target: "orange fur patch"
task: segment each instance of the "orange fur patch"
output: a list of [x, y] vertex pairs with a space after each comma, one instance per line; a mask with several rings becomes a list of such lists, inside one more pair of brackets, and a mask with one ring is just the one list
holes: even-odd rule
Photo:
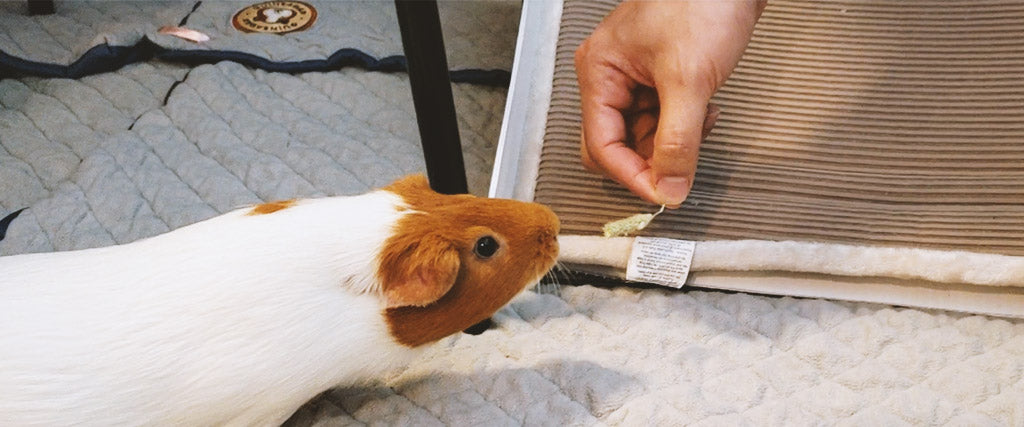
[[[384, 314], [392, 336], [401, 344], [412, 347], [430, 343], [463, 330], [489, 317], [553, 266], [558, 250], [556, 237], [559, 229], [557, 217], [547, 208], [538, 204], [507, 200], [479, 198], [469, 195], [442, 195], [431, 191], [424, 176], [413, 176], [401, 180], [383, 189], [399, 195], [415, 212], [402, 217], [382, 250], [379, 260], [378, 274], [388, 306]], [[494, 236], [502, 245], [491, 258], [483, 259], [474, 254], [475, 241], [486, 235]], [[451, 257], [456, 254], [459, 262], [453, 264]]]
[[292, 206], [296, 204], [296, 200], [294, 199], [271, 202], [255, 205], [247, 215], [257, 215], [268, 214], [282, 210]]

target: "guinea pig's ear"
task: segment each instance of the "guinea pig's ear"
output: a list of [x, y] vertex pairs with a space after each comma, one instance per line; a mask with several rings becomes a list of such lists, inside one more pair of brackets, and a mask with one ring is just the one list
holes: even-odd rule
[[409, 247], [386, 256], [381, 261], [380, 275], [387, 308], [407, 306], [426, 306], [436, 301], [448, 292], [455, 283], [460, 266], [460, 260], [458, 250], [452, 242], [435, 234], [430, 234]]

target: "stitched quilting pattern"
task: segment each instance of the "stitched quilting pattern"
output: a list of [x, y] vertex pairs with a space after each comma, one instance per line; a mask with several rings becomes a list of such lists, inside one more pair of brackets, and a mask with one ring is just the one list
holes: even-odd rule
[[[424, 172], [423, 158], [406, 74], [400, 73], [373, 73], [355, 70], [294, 75], [268, 73], [228, 62], [194, 68], [162, 63], [136, 63], [116, 72], [85, 77], [79, 80], [29, 78], [0, 80], [0, 125], [5, 129], [0, 139], [0, 176], [5, 178], [0, 189], [0, 205], [4, 214], [28, 207], [0, 244], [0, 254], [79, 249], [133, 241], [175, 229], [254, 202], [301, 197], [356, 194], [385, 185], [401, 175]], [[453, 86], [458, 110], [475, 113], [459, 121], [472, 193], [486, 195], [504, 100], [504, 89], [462, 84]]]

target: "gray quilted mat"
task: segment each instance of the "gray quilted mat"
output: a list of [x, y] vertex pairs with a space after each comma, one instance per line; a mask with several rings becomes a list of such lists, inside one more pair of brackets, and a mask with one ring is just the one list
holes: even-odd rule
[[477, 337], [462, 335], [443, 342], [412, 368], [380, 387], [331, 391], [302, 408], [287, 424], [292, 426], [405, 425], [441, 426], [446, 425], [503, 426], [529, 425], [724, 426], [753, 425], [790, 426], [848, 425], [863, 426], [933, 425], [1018, 426], [1024, 423], [1024, 323], [983, 317], [889, 308], [883, 306], [718, 293], [596, 288], [587, 286], [562, 289], [561, 297], [529, 293], [495, 316], [499, 326]]
[[[230, 21], [235, 12], [258, 1], [137, 1], [58, 1], [53, 15], [28, 16], [25, 1], [0, 1], [0, 50], [14, 57], [38, 62], [68, 65], [79, 59], [90, 49], [99, 45], [133, 46], [144, 37], [167, 49], [191, 51], [229, 51], [246, 53], [277, 62], [289, 62], [323, 59], [342, 49], [355, 49], [377, 58], [403, 54], [394, 5], [392, 1], [309, 1], [317, 10], [317, 20], [308, 30], [283, 35], [242, 33], [233, 28]], [[450, 67], [454, 69], [488, 69], [511, 70], [512, 59], [510, 53], [518, 25], [519, 2], [506, 0], [485, 1], [441, 1], [439, 7]], [[160, 27], [182, 24], [210, 36], [210, 41], [197, 44], [157, 32]]]
[[[133, 64], [118, 71], [75, 80], [29, 78], [0, 80], [0, 209], [4, 214], [29, 207], [10, 227], [0, 246], [0, 254], [78, 249], [124, 243], [172, 230], [250, 203], [299, 197], [354, 194], [387, 184], [399, 176], [424, 170], [407, 75], [345, 70], [331, 73], [281, 74], [249, 69], [229, 61], [192, 69], [160, 63]], [[460, 127], [471, 191], [485, 196], [504, 105], [504, 89], [470, 85], [453, 85], [457, 111], [472, 112], [461, 116]]]

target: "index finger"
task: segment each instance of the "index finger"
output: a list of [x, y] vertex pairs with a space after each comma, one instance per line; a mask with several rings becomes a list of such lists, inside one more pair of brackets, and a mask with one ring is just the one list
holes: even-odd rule
[[606, 175], [648, 201], [655, 202], [657, 198], [653, 184], [651, 166], [631, 148], [625, 144], [626, 128], [622, 110], [628, 108], [632, 102], [632, 89], [637, 85], [630, 78], [608, 66], [596, 66], [586, 70], [582, 67], [578, 67], [582, 122], [582, 134], [581, 153], [585, 163], [589, 161]]

